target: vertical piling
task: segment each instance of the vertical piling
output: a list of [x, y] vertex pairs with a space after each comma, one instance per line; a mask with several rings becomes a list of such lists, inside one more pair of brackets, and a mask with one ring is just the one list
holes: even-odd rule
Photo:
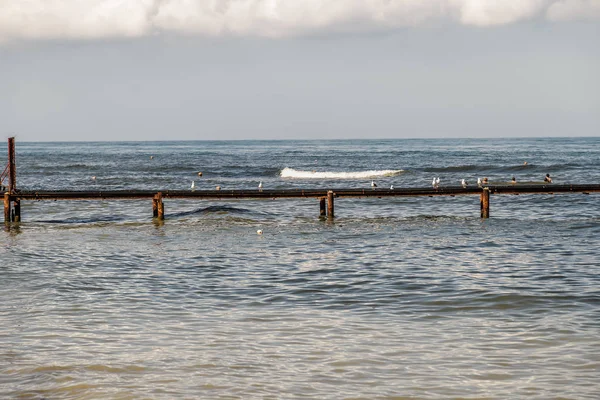
[[14, 215], [13, 221], [18, 223], [19, 222], [21, 221], [21, 214], [20, 199], [15, 199], [13, 203], [13, 207]]
[[11, 222], [11, 202], [10, 193], [5, 191], [4, 196], [4, 222], [7, 223]]
[[480, 201], [481, 214], [481, 218], [489, 218], [489, 200], [490, 192], [489, 188], [484, 188], [481, 194]]
[[153, 218], [157, 218], [158, 216], [158, 200], [157, 195], [154, 195], [153, 199], [152, 200], [152, 204]]
[[319, 199], [320, 205], [320, 216], [326, 216], [326, 199], [327, 198], [323, 197]]
[[157, 218], [160, 220], [164, 220], [164, 203], [162, 197], [162, 192], [158, 192], [156, 196], [157, 200]]
[[329, 190], [327, 194], [327, 215], [329, 219], [330, 219], [334, 218], [334, 195], [333, 191]]
[[10, 180], [9, 191], [13, 194], [16, 190], [16, 171], [15, 148], [15, 139], [16, 138], [12, 137], [8, 139], [8, 150], [9, 174]]

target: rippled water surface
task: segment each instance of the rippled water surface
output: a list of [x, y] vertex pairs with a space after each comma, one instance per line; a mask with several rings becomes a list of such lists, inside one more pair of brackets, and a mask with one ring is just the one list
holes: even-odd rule
[[[0, 398], [43, 399], [161, 399], [184, 398], [229, 399], [299, 398], [346, 399], [532, 398], [600, 399], [600, 195], [560, 194], [552, 195], [491, 196], [491, 219], [480, 220], [478, 197], [337, 199], [335, 221], [319, 219], [317, 200], [165, 201], [166, 219], [163, 224], [152, 219], [149, 201], [22, 202], [22, 224], [6, 226], [0, 235]], [[434, 175], [450, 186], [485, 175], [495, 181], [538, 181], [549, 172], [557, 183], [600, 183], [600, 138], [568, 139], [341, 141], [105, 143], [17, 143], [18, 182], [21, 189], [187, 189], [194, 179], [198, 188], [254, 188], [261, 180], [268, 188], [368, 187], [373, 179], [381, 186], [429, 186]], [[284, 168], [310, 172], [305, 177], [281, 177]], [[366, 178], [360, 171], [403, 171]], [[323, 173], [317, 180], [309, 176], [312, 171]]]

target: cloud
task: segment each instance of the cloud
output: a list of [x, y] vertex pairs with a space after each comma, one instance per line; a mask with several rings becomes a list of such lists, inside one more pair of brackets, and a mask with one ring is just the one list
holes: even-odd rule
[[600, 18], [600, 0], [234, 0], [137, 0], [133, 1], [111, 0], [0, 0], [0, 41], [27, 39], [130, 37], [144, 36], [159, 32], [169, 32], [210, 36], [243, 36], [276, 37], [296, 36], [329, 31], [355, 31], [369, 29], [389, 29], [435, 23], [444, 20], [466, 25], [485, 26], [501, 25], [544, 16], [550, 20]]
[[454, 2], [460, 11], [460, 21], [464, 24], [470, 25], [485, 26], [498, 25], [512, 23], [521, 20], [531, 18], [537, 15], [548, 5], [548, 1], [544, 0], [530, 0], [512, 1], [490, 0], [459, 0]]
[[134, 2], [125, 2], [118, 0], [95, 0], [81, 1], [59, 0], [0, 0], [0, 37], [37, 38], [69, 37], [88, 38], [111, 36], [138, 36], [147, 32], [149, 21], [147, 13], [154, 0], [141, 0]]
[[600, 19], [600, 0], [561, 0], [551, 5], [547, 10], [546, 14], [548, 19], [555, 21], [577, 20], [582, 19]]

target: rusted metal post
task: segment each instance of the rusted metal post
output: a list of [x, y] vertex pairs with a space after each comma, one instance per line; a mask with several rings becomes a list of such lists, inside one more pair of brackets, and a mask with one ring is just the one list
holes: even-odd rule
[[152, 202], [153, 218], [157, 218], [158, 216], [158, 200], [157, 195], [154, 195]]
[[9, 190], [13, 194], [16, 190], [16, 172], [15, 149], [15, 139], [16, 138], [12, 137], [8, 139], [9, 175], [10, 179]]
[[5, 191], [4, 196], [4, 222], [7, 223], [11, 222], [11, 202], [10, 193]]
[[319, 199], [320, 201], [320, 216], [326, 216], [326, 199], [327, 198], [323, 197]]
[[481, 214], [481, 218], [489, 218], [489, 200], [490, 192], [489, 188], [484, 188], [481, 194], [480, 201]]
[[327, 215], [329, 219], [330, 219], [334, 218], [334, 195], [333, 191], [329, 190], [327, 194]]
[[157, 196], [157, 218], [160, 220], [164, 220], [164, 203], [162, 197], [162, 192], [158, 192], [156, 196]]
[[20, 222], [21, 220], [21, 214], [20, 199], [15, 199], [13, 203], [13, 209], [14, 213], [13, 222]]

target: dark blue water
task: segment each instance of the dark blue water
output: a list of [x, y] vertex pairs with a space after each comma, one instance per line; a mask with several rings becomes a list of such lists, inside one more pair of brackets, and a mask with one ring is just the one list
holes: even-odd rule
[[[5, 226], [0, 243], [0, 397], [45, 399], [230, 398], [417, 398], [554, 398], [595, 399], [600, 397], [600, 201], [599, 195], [558, 194], [552, 195], [491, 196], [491, 219], [479, 219], [479, 197], [431, 198], [337, 199], [335, 221], [319, 219], [316, 199], [212, 201], [166, 200], [165, 223], [152, 221], [150, 201], [22, 202], [22, 224]], [[382, 187], [430, 187], [432, 178], [439, 175], [442, 187], [487, 176], [492, 181], [539, 182], [549, 172], [555, 183], [600, 183], [600, 138], [553, 139], [289, 141], [97, 143], [17, 143], [18, 187], [22, 189], [188, 189], [192, 181], [200, 189], [255, 188], [261, 180], [266, 188], [316, 188], [369, 187], [372, 180]]]

